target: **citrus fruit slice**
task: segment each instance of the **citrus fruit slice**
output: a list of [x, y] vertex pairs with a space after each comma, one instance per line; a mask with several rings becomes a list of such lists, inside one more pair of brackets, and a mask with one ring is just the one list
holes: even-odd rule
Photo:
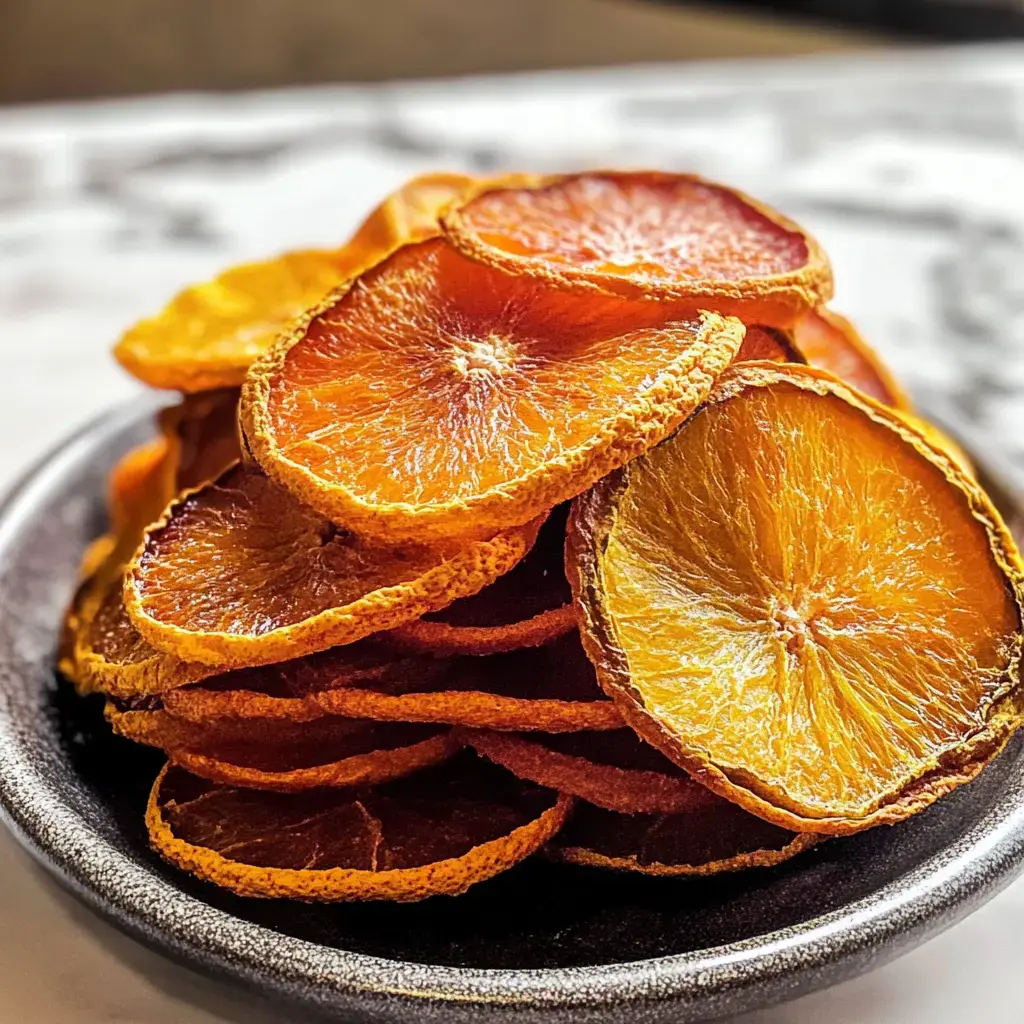
[[830, 372], [842, 380], [883, 404], [902, 410], [908, 410], [912, 407], [909, 397], [874, 349], [868, 344], [848, 319], [826, 308], [808, 311], [793, 327], [793, 337], [796, 345], [808, 363]]
[[542, 647], [527, 648], [486, 658], [472, 657], [457, 659], [449, 675], [431, 686], [398, 693], [392, 687], [373, 685], [342, 687], [311, 694], [306, 701], [326, 714], [390, 721], [439, 723], [497, 730], [551, 732], [614, 729], [622, 726], [621, 714], [615, 704], [604, 697], [595, 680], [593, 669], [584, 655], [575, 632]]
[[123, 558], [128, 558], [148, 525], [156, 520], [175, 493], [166, 483], [173, 474], [173, 450], [162, 436], [130, 450], [115, 464], [108, 479], [108, 506], [111, 532], [122, 542]]
[[138, 322], [122, 336], [113, 353], [126, 370], [149, 386], [193, 392], [241, 385], [250, 363], [268, 347], [283, 327], [345, 279], [377, 260], [398, 244], [438, 232], [438, 215], [472, 180], [459, 174], [435, 173], [411, 180], [374, 210], [346, 246], [336, 250], [299, 250], [268, 260], [235, 266], [211, 280], [182, 290], [157, 316]]
[[116, 537], [111, 534], [104, 534], [90, 542], [82, 556], [78, 572], [76, 587], [65, 611], [57, 653], [57, 670], [67, 681], [72, 683], [80, 692], [88, 692], [90, 687], [84, 683], [77, 666], [75, 648], [81, 627], [83, 608], [85, 603], [96, 589], [95, 576], [110, 559], [117, 545]]
[[688, 174], [635, 171], [631, 172], [587, 172], [538, 178], [530, 187], [495, 187], [486, 183], [454, 205], [442, 219], [447, 238], [463, 254], [514, 275], [532, 275], [547, 281], [593, 286], [618, 293], [687, 301], [693, 306], [739, 316], [746, 322], [787, 326], [808, 309], [832, 297], [832, 275], [827, 259], [819, 244], [791, 220], [737, 191]]
[[217, 477], [241, 457], [237, 421], [239, 393], [238, 388], [223, 388], [184, 396], [179, 404], [160, 411], [159, 424], [170, 450], [170, 464], [173, 470], [169, 483], [170, 492], [166, 495], [164, 506], [182, 490], [196, 487]]
[[738, 350], [744, 330], [739, 321], [701, 312], [676, 320], [670, 304], [558, 290], [538, 280], [511, 277], [460, 256], [440, 239], [406, 246], [334, 294], [254, 366], [243, 390], [240, 418], [252, 455], [271, 476], [319, 512], [363, 534], [423, 540], [429, 536], [486, 536], [538, 516], [668, 435], [697, 404]]
[[575, 629], [576, 621], [569, 585], [564, 572], [564, 551], [565, 529], [569, 506], [565, 504], [552, 512], [541, 528], [533, 548], [514, 568], [474, 596], [457, 600], [446, 608], [399, 627], [390, 633], [390, 639], [407, 650], [442, 655], [485, 655], [545, 644]]
[[708, 802], [722, 802], [720, 798], [694, 781], [684, 772], [628, 729], [548, 735], [519, 735], [480, 730], [463, 730], [462, 735], [466, 743], [479, 753], [520, 777], [580, 798], [599, 807], [626, 814], [677, 814]]
[[734, 362], [761, 361], [804, 364], [808, 361], [794, 344], [791, 332], [761, 325], [754, 325], [748, 327], [742, 344]]
[[162, 694], [162, 706], [176, 717], [198, 723], [229, 719], [274, 719], [306, 721], [322, 716], [323, 712], [305, 699], [309, 694], [331, 689], [372, 684], [390, 693], [430, 686], [448, 672], [448, 663], [440, 659], [397, 655], [393, 648], [370, 637], [355, 643], [279, 664], [239, 670], [221, 675], [197, 685]]
[[293, 723], [263, 722], [244, 731], [216, 726], [182, 723], [164, 710], [126, 710], [109, 703], [105, 714], [114, 731], [125, 738], [163, 749], [174, 763], [199, 776], [218, 783], [284, 792], [321, 787], [365, 786], [395, 779], [444, 761], [463, 746], [450, 730], [428, 726], [331, 719], [299, 726]]
[[807, 367], [740, 364], [723, 377], [707, 403], [671, 440], [606, 480], [578, 501], [570, 521], [566, 562], [581, 616], [581, 633], [602, 685], [638, 733], [712, 789], [782, 828], [842, 834], [907, 816], [978, 773], [1022, 720], [1020, 676], [1022, 580], [1021, 557], [995, 509], [980, 488], [893, 413], [827, 374]]
[[508, 570], [530, 549], [540, 523], [515, 528], [488, 540], [426, 547], [422, 545], [384, 546], [350, 535], [304, 506], [254, 468], [238, 465], [211, 483], [177, 498], [150, 531], [125, 577], [125, 606], [135, 627], [152, 645], [182, 658], [226, 667], [241, 667], [281, 661], [350, 642], [410, 620], [478, 591]]
[[74, 672], [77, 684], [83, 692], [100, 692], [113, 696], [126, 698], [159, 692], [206, 678], [218, 672], [216, 667], [186, 661], [157, 650], [142, 638], [129, 619], [124, 606], [122, 576], [116, 572], [111, 575], [97, 575], [83, 593], [75, 627], [74, 646]]
[[151, 844], [168, 862], [243, 896], [331, 901], [375, 899], [411, 902], [440, 894], [454, 895], [513, 866], [547, 842], [562, 827], [572, 799], [519, 780], [502, 770], [467, 756], [354, 796], [339, 790], [278, 794], [215, 785], [171, 766], [162, 770], [153, 787], [146, 816]]
[[772, 867], [813, 846], [821, 837], [791, 832], [765, 821], [718, 797], [679, 814], [621, 814], [584, 803], [578, 803], [568, 823], [547, 849], [551, 857], [571, 863], [658, 876], [703, 876], [758, 867]]

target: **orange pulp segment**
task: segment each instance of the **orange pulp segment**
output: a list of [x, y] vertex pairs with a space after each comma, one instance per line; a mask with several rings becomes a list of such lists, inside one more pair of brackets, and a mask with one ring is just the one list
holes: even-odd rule
[[555, 859], [583, 865], [658, 876], [702, 876], [777, 865], [814, 845], [820, 838], [808, 833], [796, 834], [765, 821], [718, 797], [679, 814], [622, 814], [580, 802], [566, 826], [549, 847]]

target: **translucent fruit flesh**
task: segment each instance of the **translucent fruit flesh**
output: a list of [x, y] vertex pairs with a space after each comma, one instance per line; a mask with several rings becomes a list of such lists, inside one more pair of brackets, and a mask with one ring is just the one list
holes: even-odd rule
[[588, 652], [597, 665], [599, 679], [640, 733], [709, 786], [769, 820], [800, 831], [846, 832], [905, 817], [976, 773], [1000, 748], [1020, 718], [1021, 577], [1019, 555], [987, 497], [949, 461], [936, 462], [931, 449], [895, 415], [867, 405], [827, 375], [805, 368], [747, 364], [723, 376], [710, 400], [675, 437], [580, 499], [570, 524], [570, 568]]
[[667, 435], [693, 408], [738, 350], [744, 328], [737, 320], [691, 312], [680, 320], [672, 304], [557, 290], [537, 280], [509, 276], [459, 256], [440, 239], [404, 247], [325, 303], [316, 316], [254, 366], [243, 393], [241, 422], [254, 457], [269, 474], [323, 514], [361, 533], [388, 537], [483, 536], [536, 517]]

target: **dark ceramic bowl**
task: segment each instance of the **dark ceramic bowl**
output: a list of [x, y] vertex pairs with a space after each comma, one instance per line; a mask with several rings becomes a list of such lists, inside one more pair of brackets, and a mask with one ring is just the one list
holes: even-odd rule
[[[152, 406], [139, 404], [94, 423], [36, 469], [9, 501], [0, 517], [0, 797], [7, 822], [37, 858], [80, 898], [135, 937], [197, 967], [291, 1001], [363, 1022], [679, 1022], [711, 1018], [784, 1000], [863, 972], [910, 949], [979, 906], [1018, 873], [1024, 852], [1024, 749], [1018, 739], [975, 781], [906, 823], [827, 843], [777, 868], [697, 880], [649, 879], [539, 862], [527, 863], [456, 898], [437, 897], [419, 904], [313, 906], [277, 901], [245, 901], [170, 869], [148, 850], [142, 819], [143, 805], [160, 757], [108, 734], [98, 702], [80, 701], [55, 684], [53, 666], [60, 619], [84, 544], [102, 529], [104, 478], [118, 455], [150, 434]], [[1005, 490], [991, 486], [1009, 515], [1016, 512]]]

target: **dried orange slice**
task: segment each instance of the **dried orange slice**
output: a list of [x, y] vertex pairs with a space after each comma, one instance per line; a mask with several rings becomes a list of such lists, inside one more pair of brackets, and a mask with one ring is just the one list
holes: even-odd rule
[[535, 545], [519, 564], [474, 596], [458, 600], [444, 609], [391, 631], [390, 639], [407, 650], [442, 655], [487, 655], [545, 644], [575, 629], [576, 621], [569, 585], [564, 572], [564, 541], [568, 507], [568, 503], [553, 512], [541, 528]]
[[514, 529], [486, 541], [430, 546], [384, 547], [346, 533], [295, 500], [256, 469], [239, 465], [196, 491], [186, 492], [170, 505], [162, 520], [151, 528], [125, 579], [125, 605], [134, 626], [149, 643], [181, 658], [227, 667], [241, 667], [282, 661], [352, 641], [401, 624], [478, 591], [511, 568], [530, 549], [540, 523]]
[[218, 672], [217, 667], [184, 661], [155, 649], [142, 638], [129, 619], [124, 605], [122, 579], [119, 571], [93, 579], [83, 594], [74, 630], [74, 673], [76, 684], [84, 692], [98, 691], [112, 696], [125, 698], [159, 692], [206, 678]]
[[283, 327], [345, 279], [377, 260], [398, 244], [438, 232], [437, 216], [472, 180], [457, 174], [438, 173], [411, 180], [374, 210], [346, 246], [338, 250], [300, 250], [272, 259], [233, 267], [212, 280], [183, 289], [157, 316], [139, 322], [125, 333], [113, 352], [127, 372], [153, 387], [193, 392], [241, 385], [250, 363], [268, 347]]
[[547, 842], [562, 827], [572, 799], [521, 781], [484, 761], [478, 762], [468, 756], [354, 796], [337, 790], [285, 795], [217, 786], [173, 767], [164, 768], [153, 787], [146, 816], [151, 844], [164, 858], [197, 876], [245, 896], [329, 901], [378, 899], [409, 902], [440, 894], [454, 895], [513, 866]]
[[266, 472], [321, 513], [363, 534], [423, 540], [429, 536], [485, 536], [527, 521], [586, 488], [598, 478], [665, 437], [694, 408], [738, 350], [744, 329], [738, 321], [706, 313], [675, 320], [670, 304], [553, 289], [541, 281], [511, 277], [460, 256], [439, 239], [403, 247], [349, 285], [343, 286], [254, 366], [244, 387], [240, 418], [250, 451]]
[[293, 721], [307, 721], [323, 716], [323, 711], [305, 699], [309, 694], [331, 689], [371, 684], [393, 694], [432, 685], [447, 674], [450, 664], [440, 659], [398, 655], [388, 644], [369, 638], [355, 643], [279, 664], [239, 670], [221, 675], [195, 686], [189, 686], [162, 694], [162, 706], [176, 717], [196, 723], [211, 723], [219, 720], [274, 719]]
[[520, 777], [585, 800], [599, 807], [625, 814], [678, 814], [709, 802], [720, 803], [722, 799], [700, 785], [655, 749], [642, 741], [630, 729], [616, 729], [611, 731], [542, 735], [519, 735], [480, 730], [465, 730], [462, 735], [466, 743], [479, 753]]
[[96, 588], [95, 577], [109, 561], [117, 546], [117, 538], [110, 533], [99, 537], [90, 542], [82, 556], [75, 590], [65, 612], [57, 654], [57, 671], [83, 693], [90, 689], [84, 682], [78, 669], [75, 654], [75, 647], [81, 627], [83, 607]]
[[783, 215], [737, 191], [692, 175], [637, 171], [631, 172], [587, 172], [538, 178], [528, 187], [496, 187], [487, 183], [455, 205], [442, 218], [447, 238], [465, 255], [515, 275], [533, 275], [543, 280], [593, 286], [623, 294], [688, 301], [691, 305], [741, 317], [745, 322], [787, 326], [806, 310], [832, 297], [832, 275], [826, 255], [814, 239]]
[[848, 319], [826, 308], [808, 311], [794, 326], [793, 335], [796, 346], [810, 364], [826, 370], [874, 399], [897, 409], [908, 410], [913, 408], [909, 397], [879, 356], [860, 334]]
[[469, 657], [457, 660], [449, 676], [434, 685], [396, 693], [394, 687], [373, 684], [338, 688], [310, 694], [306, 702], [327, 714], [390, 721], [439, 723], [497, 730], [551, 732], [614, 729], [622, 726], [621, 714], [613, 702], [606, 699], [597, 685], [593, 671], [574, 633], [541, 647], [523, 649], [487, 658]]
[[808, 833], [794, 833], [762, 820], [723, 799], [715, 798], [681, 814], [621, 814], [584, 803], [578, 804], [566, 826], [547, 850], [554, 858], [572, 863], [657, 876], [703, 876], [758, 867], [774, 866], [813, 846], [821, 838]]
[[1019, 679], [1023, 579], [1020, 555], [993, 505], [977, 485], [893, 413], [823, 372], [807, 367], [744, 364], [727, 372], [706, 404], [671, 440], [604, 481], [578, 502], [570, 521], [566, 563], [581, 612], [581, 632], [601, 682], [635, 730], [710, 788], [768, 820], [795, 831], [845, 833], [902, 819], [978, 773], [1020, 724], [1024, 699]]
[[748, 327], [742, 344], [734, 362], [761, 361], [804, 364], [808, 361], [794, 344], [791, 332], [761, 325], [754, 325]]
[[196, 487], [217, 477], [241, 457], [237, 421], [239, 393], [238, 388], [224, 388], [184, 396], [181, 402], [162, 411], [159, 417], [161, 430], [170, 450], [172, 472], [168, 485], [169, 491], [159, 512], [182, 490]]
[[157, 519], [175, 492], [168, 487], [167, 480], [173, 473], [173, 450], [165, 439], [160, 437], [137, 447], [126, 453], [113, 468], [108, 479], [108, 504], [111, 532], [124, 542], [123, 558], [127, 558], [138, 542], [147, 526]]
[[262, 722], [240, 734], [232, 729], [184, 724], [163, 710], [124, 710], [108, 704], [106, 715], [114, 731], [128, 739], [163, 749], [174, 763], [203, 778], [222, 784], [285, 792], [322, 787], [366, 786], [396, 779], [441, 762], [454, 755], [463, 745], [450, 730], [427, 726], [331, 719], [302, 726]]

